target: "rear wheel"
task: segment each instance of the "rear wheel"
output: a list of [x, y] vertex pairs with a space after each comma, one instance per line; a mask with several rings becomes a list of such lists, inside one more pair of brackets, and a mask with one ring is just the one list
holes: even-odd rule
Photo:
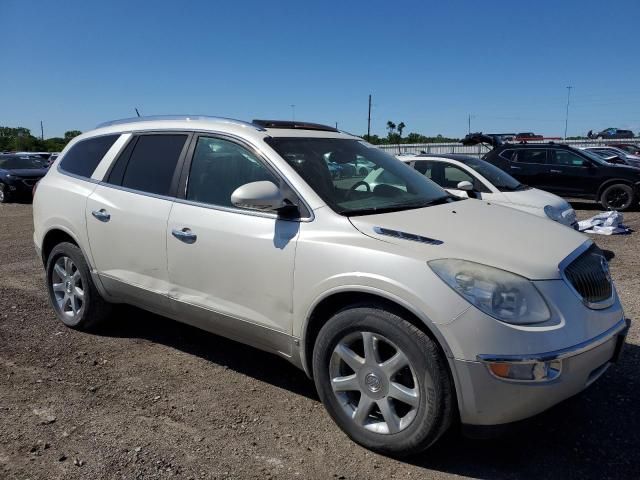
[[96, 326], [109, 316], [112, 306], [102, 298], [96, 288], [90, 275], [89, 268], [79, 247], [71, 243], [65, 242], [55, 246], [48, 257], [46, 270], [48, 291], [51, 304], [58, 318], [67, 326], [81, 330], [88, 330]]
[[390, 312], [374, 307], [354, 307], [338, 313], [325, 324], [319, 333], [313, 353], [313, 374], [319, 395], [332, 418], [350, 438], [367, 448], [387, 454], [398, 456], [410, 455], [422, 451], [435, 442], [451, 423], [453, 414], [452, 388], [446, 365], [436, 344], [422, 331], [404, 319]]
[[608, 210], [617, 210], [622, 211], [627, 210], [636, 204], [637, 199], [633, 189], [631, 186], [624, 184], [615, 184], [607, 187], [602, 193], [600, 202], [603, 207]]

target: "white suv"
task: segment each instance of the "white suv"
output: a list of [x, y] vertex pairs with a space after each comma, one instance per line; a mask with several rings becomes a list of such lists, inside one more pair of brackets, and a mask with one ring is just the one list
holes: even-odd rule
[[[45, 266], [51, 304], [60, 320], [72, 328], [89, 328], [108, 317], [110, 303], [129, 303], [280, 355], [311, 375], [330, 415], [351, 438], [370, 449], [397, 455], [414, 453], [432, 444], [455, 420], [472, 427], [499, 425], [529, 417], [584, 389], [598, 378], [617, 357], [628, 327], [603, 254], [589, 239], [554, 222], [484, 201], [456, 199], [411, 167], [357, 138], [317, 124], [269, 121], [243, 122], [205, 117], [163, 117], [112, 122], [73, 139], [38, 186], [34, 202], [35, 243]], [[326, 158], [338, 164], [352, 164], [357, 159], [389, 172], [393, 182], [370, 185], [360, 178], [333, 178]]]

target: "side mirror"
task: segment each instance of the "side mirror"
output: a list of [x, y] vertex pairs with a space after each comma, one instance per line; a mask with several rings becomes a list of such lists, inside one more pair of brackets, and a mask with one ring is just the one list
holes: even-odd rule
[[467, 181], [462, 181], [457, 184], [457, 189], [469, 192], [474, 190], [473, 184], [471, 182]]
[[231, 203], [237, 207], [266, 211], [276, 211], [288, 205], [279, 188], [272, 181], [258, 181], [245, 184], [237, 188], [231, 195]]

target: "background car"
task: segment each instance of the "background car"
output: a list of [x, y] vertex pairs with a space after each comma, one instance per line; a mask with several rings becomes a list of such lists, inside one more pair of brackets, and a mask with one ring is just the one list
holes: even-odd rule
[[[419, 155], [417, 156], [403, 156], [399, 158], [442, 187], [450, 193], [459, 197], [482, 199], [530, 213], [553, 220], [573, 228], [577, 228], [576, 213], [567, 201], [553, 194], [523, 184], [509, 174], [485, 161], [471, 156], [459, 155]], [[375, 171], [364, 180], [369, 183]]]
[[615, 128], [608, 128], [601, 131], [591, 136], [599, 139], [628, 138], [632, 138], [635, 136], [631, 130], [627, 130]]
[[582, 147], [581, 149], [596, 153], [601, 156], [610, 163], [616, 163], [610, 160], [618, 159], [629, 165], [640, 167], [640, 156], [629, 153], [624, 150], [615, 147], [607, 146], [604, 147], [597, 146], [593, 147]]
[[639, 144], [627, 143], [618, 143], [614, 144], [607, 145], [609, 146], [618, 148], [623, 150], [631, 154], [636, 155], [640, 155], [640, 146]]
[[516, 141], [537, 140], [540, 140], [544, 138], [542, 135], [539, 135], [532, 132], [521, 132], [516, 135], [515, 138]]
[[482, 158], [505, 171], [523, 183], [566, 197], [584, 198], [598, 201], [605, 209], [626, 210], [637, 205], [640, 192], [640, 169], [629, 165], [607, 163], [602, 157], [587, 150], [581, 150], [564, 144], [547, 143], [543, 144], [508, 144], [498, 145]]
[[0, 203], [6, 203], [12, 200], [26, 199], [31, 198], [32, 190], [37, 181], [44, 177], [47, 172], [48, 160], [35, 156], [31, 156], [13, 154], [9, 155], [0, 155]]

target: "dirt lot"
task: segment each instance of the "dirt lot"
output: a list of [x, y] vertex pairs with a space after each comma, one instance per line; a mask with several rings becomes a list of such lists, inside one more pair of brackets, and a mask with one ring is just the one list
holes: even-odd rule
[[[637, 374], [640, 361], [640, 329], [637, 323], [632, 326], [623, 360], [590, 389], [537, 417], [510, 437], [488, 441], [467, 440], [453, 432], [420, 457], [401, 462], [374, 454], [352, 443], [329, 419], [305, 375], [279, 358], [135, 309], [120, 310], [109, 326], [98, 334], [79, 333], [59, 325], [47, 303], [43, 273], [32, 246], [31, 205], [0, 205], [0, 478], [23, 479], [89, 478], [93, 479], [138, 478], [382, 478], [439, 478], [461, 476], [477, 478], [640, 478], [640, 382]], [[626, 223], [639, 232], [628, 236], [594, 238], [603, 249], [610, 250], [612, 271], [629, 318], [640, 317], [640, 212], [628, 214]], [[592, 204], [576, 204], [581, 219], [594, 213]]]

